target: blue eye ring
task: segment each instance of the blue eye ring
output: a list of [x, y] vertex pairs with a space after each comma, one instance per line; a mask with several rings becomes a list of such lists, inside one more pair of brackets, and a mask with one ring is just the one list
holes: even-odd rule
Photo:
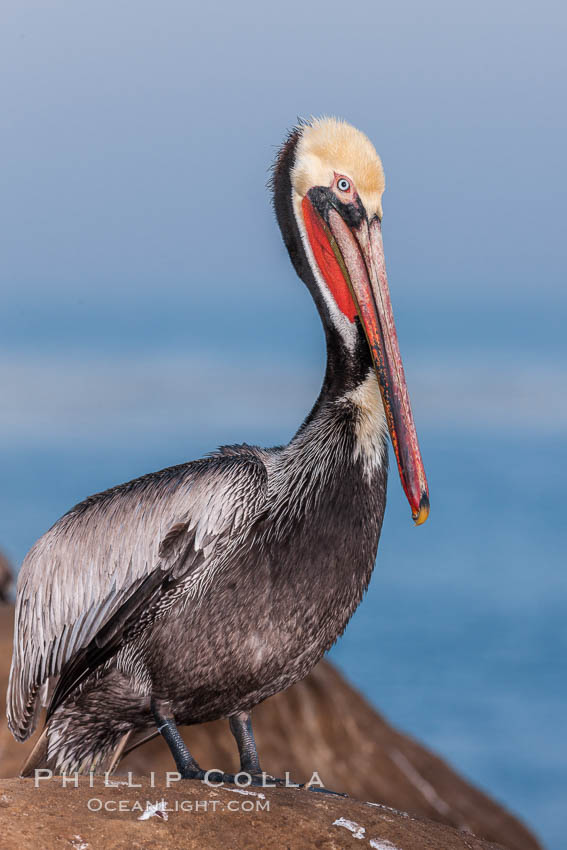
[[338, 179], [337, 184], [338, 191], [347, 192], [350, 190], [351, 186], [350, 182], [346, 179], [346, 178], [342, 177]]

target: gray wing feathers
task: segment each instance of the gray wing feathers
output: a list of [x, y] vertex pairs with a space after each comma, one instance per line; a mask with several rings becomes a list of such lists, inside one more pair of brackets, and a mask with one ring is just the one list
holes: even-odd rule
[[[51, 677], [56, 677], [79, 650], [87, 645], [155, 569], [179, 579], [188, 571], [187, 594], [195, 599], [213, 576], [219, 552], [234, 535], [240, 535], [261, 506], [265, 494], [266, 470], [259, 453], [250, 450], [250, 454], [222, 455], [146, 477], [87, 500], [60, 519], [32, 548], [23, 563], [18, 582], [13, 656], [7, 699], [8, 723], [15, 737], [23, 741], [35, 729], [39, 691]], [[195, 576], [191, 577], [192, 552], [201, 554]]]

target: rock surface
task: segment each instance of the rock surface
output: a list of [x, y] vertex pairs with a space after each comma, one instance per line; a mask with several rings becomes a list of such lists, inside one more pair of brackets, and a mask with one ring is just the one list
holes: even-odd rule
[[[254, 713], [255, 732], [263, 769], [281, 777], [288, 771], [295, 782], [306, 782], [316, 770], [327, 787], [359, 799], [379, 803], [458, 828], [466, 833], [440, 832], [441, 827], [406, 818], [354, 802], [325, 798], [319, 793], [277, 789], [271, 793], [277, 802], [278, 819], [267, 819], [264, 813], [235, 816], [231, 844], [213, 842], [216, 847], [336, 847], [365, 846], [345, 829], [331, 828], [329, 812], [367, 826], [368, 837], [375, 836], [370, 828], [381, 824], [382, 832], [375, 832], [402, 850], [412, 847], [481, 847], [490, 845], [472, 842], [471, 833], [514, 850], [536, 850], [541, 846], [521, 822], [481, 791], [464, 780], [443, 761], [408, 736], [396, 731], [351, 687], [329, 663], [323, 662], [302, 682], [257, 707]], [[178, 838], [167, 837], [165, 845], [155, 816], [148, 825], [129, 815], [119, 818], [124, 830], [116, 840], [124, 843], [109, 844], [89, 831], [89, 847], [177, 847], [175, 840], [184, 841], [183, 847], [212, 846], [186, 843], [200, 818], [183, 815], [169, 821], [166, 829], [179, 829]], [[238, 770], [236, 747], [225, 721], [184, 729], [184, 736], [201, 766], [232, 771]], [[164, 742], [158, 738], [129, 754], [118, 767], [121, 774], [148, 775], [153, 770], [158, 781], [175, 768]], [[18, 745], [8, 731], [2, 711], [0, 722], [0, 777], [16, 776], [35, 739]], [[1, 784], [0, 807], [2, 792], [21, 802], [22, 815], [18, 822], [32, 843], [36, 837], [24, 812], [39, 805], [40, 795], [27, 780]], [[0, 697], [3, 703], [11, 655], [12, 608], [0, 608]], [[40, 811], [49, 813], [49, 824], [61, 823], [60, 836], [73, 830], [84, 839], [79, 813], [71, 829], [54, 785], [51, 807]], [[82, 811], [90, 829], [113, 830], [114, 815], [91, 815], [77, 802], [77, 812]], [[213, 837], [217, 830], [228, 829], [227, 819], [207, 816], [203, 820]], [[253, 830], [243, 843], [235, 843], [240, 837], [240, 817]], [[250, 842], [257, 829], [268, 830], [258, 845]], [[310, 828], [313, 843], [302, 844], [301, 830]], [[269, 844], [269, 829], [280, 829], [276, 843]], [[42, 842], [37, 847], [74, 846], [70, 839], [58, 846]], [[191, 783], [192, 794], [198, 797], [204, 787]], [[7, 845], [0, 841], [0, 847], [29, 846], [23, 841]], [[3, 814], [17, 810], [0, 808], [0, 822], [4, 823]], [[66, 793], [65, 807], [75, 798]], [[393, 850], [386, 843], [381, 850]], [[286, 833], [295, 837], [286, 842]], [[17, 828], [10, 840], [16, 841]], [[296, 821], [298, 832], [291, 830]]]
[[168, 789], [164, 783], [152, 788], [148, 779], [138, 782], [141, 787], [105, 787], [104, 780], [96, 778], [91, 788], [86, 777], [75, 787], [61, 787], [61, 780], [55, 779], [42, 781], [36, 789], [33, 780], [0, 780], [0, 842], [3, 850], [70, 848], [77, 850], [149, 850], [154, 847], [175, 850], [202, 850], [215, 847], [231, 850], [344, 850], [348, 848], [386, 850], [496, 850], [499, 846], [446, 826], [419, 819], [382, 807], [305, 790], [285, 789], [254, 789], [242, 794], [233, 787], [210, 788], [199, 782], [178, 782]]
[[8, 560], [2, 552], [0, 552], [0, 603], [4, 603], [8, 601], [13, 584], [13, 575], [11, 566]]

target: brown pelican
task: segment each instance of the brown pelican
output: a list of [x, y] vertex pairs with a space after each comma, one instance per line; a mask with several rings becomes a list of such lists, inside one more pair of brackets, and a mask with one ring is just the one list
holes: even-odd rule
[[159, 730], [169, 745], [181, 776], [202, 779], [204, 774], [181, 739], [176, 727], [227, 717], [239, 748], [242, 771], [261, 773], [249, 716], [253, 706], [304, 677], [343, 631], [368, 586], [376, 556], [386, 499], [388, 430], [391, 438], [399, 473], [416, 525], [425, 522], [429, 511], [428, 491], [399, 352], [386, 277], [381, 229], [384, 176], [381, 162], [369, 138], [345, 122], [324, 118], [299, 125], [289, 134], [277, 157], [271, 179], [276, 216], [294, 268], [312, 293], [326, 332], [327, 364], [322, 390], [313, 408], [288, 446], [266, 449], [245, 445], [223, 447], [205, 458], [156, 472], [90, 497], [70, 510], [35, 545], [24, 560], [18, 583], [14, 649], [8, 696], [8, 721], [15, 738], [24, 740], [33, 732], [41, 703], [48, 705], [46, 727], [24, 772], [41, 765], [62, 772], [100, 771], [114, 765], [130, 739]]

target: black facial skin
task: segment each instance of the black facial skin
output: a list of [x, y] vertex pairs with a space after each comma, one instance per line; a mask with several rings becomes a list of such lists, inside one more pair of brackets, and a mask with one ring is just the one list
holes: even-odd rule
[[367, 218], [366, 212], [362, 204], [361, 200], [357, 197], [354, 201], [347, 203], [342, 202], [333, 190], [329, 187], [314, 187], [308, 191], [308, 196], [316, 210], [328, 225], [328, 220], [329, 210], [333, 207], [341, 216], [349, 228], [353, 229], [357, 229]]

